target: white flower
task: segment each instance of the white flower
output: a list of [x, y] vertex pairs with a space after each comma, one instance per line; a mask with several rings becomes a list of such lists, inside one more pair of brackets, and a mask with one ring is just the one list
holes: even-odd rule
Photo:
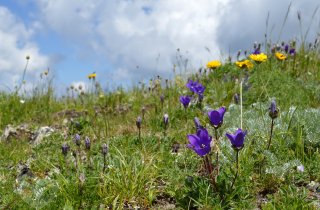
[[303, 165], [299, 165], [298, 167], [297, 165], [297, 171], [300, 172], [304, 172], [304, 166]]
[[25, 100], [21, 99], [20, 102], [22, 104], [26, 103], [25, 102]]

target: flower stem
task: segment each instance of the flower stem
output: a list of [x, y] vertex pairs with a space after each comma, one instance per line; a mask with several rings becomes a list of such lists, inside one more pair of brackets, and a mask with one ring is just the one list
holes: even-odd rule
[[236, 172], [235, 176], [231, 185], [231, 188], [229, 189], [232, 189], [235, 183], [236, 179], [238, 175], [239, 167], [239, 151], [237, 148], [236, 153]]
[[[218, 148], [217, 146], [216, 159], [216, 163], [217, 175], [219, 175], [219, 153]], [[215, 128], [215, 133], [216, 143], [218, 143], [218, 133], [217, 129], [219, 128]]]
[[242, 123], [243, 120], [243, 114], [242, 99], [242, 87], [243, 83], [242, 78], [241, 76], [240, 87], [240, 126], [241, 130], [243, 127], [242, 128], [243, 122]]
[[272, 119], [271, 126], [270, 135], [268, 143], [267, 150], [269, 150], [271, 143], [273, 132], [274, 123], [274, 119]]
[[104, 161], [103, 174], [105, 172], [106, 166], [106, 155], [104, 155], [104, 159], [103, 163]]
[[20, 84], [16, 91], [16, 93], [18, 93], [22, 86], [24, 82], [25, 77], [27, 68], [28, 67], [29, 59], [27, 59], [23, 74], [21, 83]]
[[207, 154], [204, 158], [204, 162], [206, 170], [206, 172], [210, 179], [213, 189], [216, 189], [217, 188], [214, 175], [213, 172], [213, 168], [210, 160], [208, 155]]
[[140, 143], [141, 141], [141, 128], [137, 129], [139, 130], [138, 133], [138, 139]]

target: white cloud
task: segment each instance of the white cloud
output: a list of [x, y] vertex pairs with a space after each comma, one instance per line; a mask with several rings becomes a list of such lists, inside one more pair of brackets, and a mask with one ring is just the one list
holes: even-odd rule
[[[107, 62], [113, 64], [115, 71], [108, 75], [112, 81], [120, 81], [137, 80], [159, 74], [170, 74], [173, 62], [177, 62], [177, 47], [182, 55], [187, 58], [191, 67], [197, 68], [204, 64], [211, 59], [219, 59], [221, 54], [226, 55], [229, 49], [232, 53], [240, 49], [248, 49], [254, 41], [264, 41], [264, 34], [266, 30], [265, 24], [268, 12], [270, 13], [268, 34], [272, 35], [273, 40], [278, 38], [280, 29], [291, 0], [264, 0], [260, 1], [252, 0], [192, 0], [188, 1], [178, 0], [147, 0], [143, 1], [133, 0], [114, 0], [102, 1], [72, 0], [68, 1], [60, 0], [53, 1], [35, 0], [38, 4], [41, 13], [40, 18], [44, 27], [48, 27], [67, 39], [77, 48], [80, 55], [86, 55], [91, 58], [97, 58], [97, 62]], [[299, 33], [299, 27], [296, 16], [297, 9], [302, 12], [304, 20], [304, 27], [309, 23], [313, 10], [317, 4], [317, 0], [307, 0], [303, 1], [294, 1], [280, 40], [297, 37]], [[314, 19], [317, 25], [319, 21], [319, 13]], [[313, 27], [310, 34], [315, 34], [317, 30]], [[209, 53], [205, 48], [211, 49]]]
[[31, 82], [35, 81], [35, 76], [39, 74], [43, 69], [47, 68], [49, 60], [46, 56], [42, 55], [39, 51], [39, 49], [35, 43], [29, 40], [33, 33], [32, 29], [29, 29], [6, 8], [0, 6], [0, 38], [1, 42], [0, 53], [0, 67], [1, 77], [0, 81], [2, 85], [0, 88], [2, 90], [7, 88], [13, 90], [14, 86], [19, 84], [21, 80], [26, 63], [26, 55], [30, 56], [30, 58], [26, 76], [26, 81]]

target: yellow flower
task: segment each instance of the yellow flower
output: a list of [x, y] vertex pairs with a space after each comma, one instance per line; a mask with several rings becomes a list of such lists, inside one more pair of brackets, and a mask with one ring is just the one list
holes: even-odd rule
[[235, 63], [239, 68], [243, 68], [252, 69], [254, 65], [253, 64], [253, 63], [248, 60], [243, 60], [245, 61], [238, 61]]
[[214, 69], [221, 66], [221, 62], [217, 60], [212, 60], [214, 61], [209, 61], [206, 66], [208, 67], [206, 68]]
[[275, 52], [275, 55], [278, 60], [282, 61], [286, 59], [286, 55], [283, 54], [279, 52]]
[[91, 73], [93, 74], [89, 74], [88, 77], [90, 79], [95, 79], [96, 77], [96, 73]]
[[250, 54], [249, 57], [253, 60], [258, 63], [265, 62], [267, 59], [267, 55], [263, 54], [265, 53], [262, 53], [258, 54]]

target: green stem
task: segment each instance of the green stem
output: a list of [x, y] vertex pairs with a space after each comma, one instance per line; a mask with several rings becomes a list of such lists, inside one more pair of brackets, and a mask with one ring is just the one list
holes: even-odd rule
[[104, 155], [104, 159], [103, 163], [104, 161], [103, 174], [105, 172], [106, 166], [106, 155]]
[[213, 168], [210, 160], [208, 155], [205, 155], [204, 159], [205, 169], [206, 167], [206, 172], [210, 179], [213, 189], [216, 189], [217, 188], [214, 175], [213, 172]]
[[18, 93], [22, 86], [25, 78], [27, 67], [28, 67], [29, 59], [27, 59], [23, 74], [22, 79], [22, 80], [19, 87], [16, 92]]
[[[219, 152], [217, 148], [216, 157], [216, 161], [217, 175], [219, 174]], [[215, 128], [215, 132], [216, 144], [218, 144], [218, 133], [217, 128]], [[218, 149], [218, 146], [217, 147]]]
[[139, 128], [138, 137], [139, 142], [141, 142], [141, 128]]
[[267, 150], [269, 150], [271, 143], [273, 132], [274, 123], [274, 119], [272, 119], [271, 126], [270, 135], [268, 143]]
[[235, 176], [231, 185], [231, 188], [229, 189], [232, 189], [234, 185], [238, 175], [239, 167], [239, 151], [237, 148], [236, 153], [236, 172]]

